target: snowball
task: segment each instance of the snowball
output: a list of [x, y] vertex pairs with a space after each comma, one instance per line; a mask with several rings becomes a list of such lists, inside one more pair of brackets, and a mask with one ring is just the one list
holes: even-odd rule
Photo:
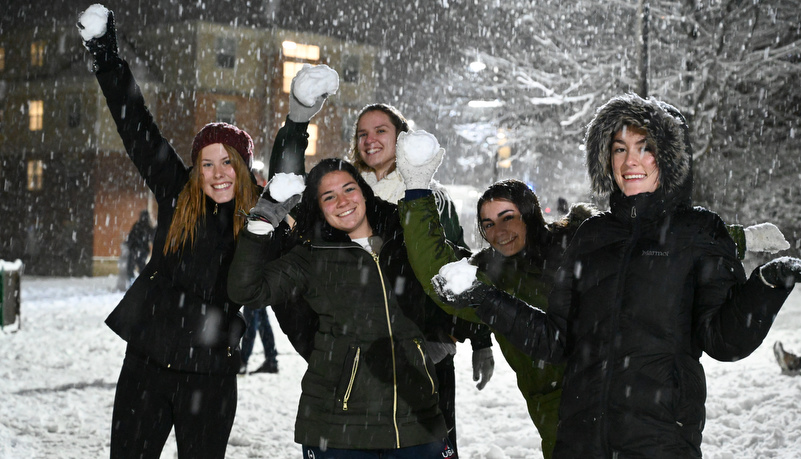
[[326, 65], [322, 65], [312, 66], [308, 64], [304, 64], [303, 68], [299, 71], [294, 80], [293, 93], [300, 103], [306, 106], [311, 107], [320, 96], [334, 94], [338, 91], [339, 79], [337, 72]]
[[746, 241], [746, 250], [753, 252], [769, 252], [774, 253], [783, 250], [789, 249], [790, 245], [780, 230], [773, 223], [763, 223], [750, 226], [744, 229]]
[[458, 295], [469, 289], [473, 284], [476, 279], [477, 266], [469, 264], [467, 257], [458, 261], [446, 264], [439, 270], [439, 274], [445, 281], [445, 288]]
[[430, 161], [436, 154], [439, 150], [440, 146], [435, 136], [422, 130], [417, 131], [403, 132], [398, 136], [397, 149], [403, 152], [409, 163], [413, 166], [420, 166]]
[[269, 187], [270, 196], [278, 202], [284, 202], [294, 195], [302, 193], [305, 189], [305, 181], [302, 176], [290, 173], [276, 173], [270, 182]]
[[109, 10], [100, 4], [93, 4], [84, 11], [79, 18], [79, 22], [84, 28], [79, 30], [81, 36], [84, 41], [88, 41], [94, 38], [98, 38], [104, 35], [106, 32]]

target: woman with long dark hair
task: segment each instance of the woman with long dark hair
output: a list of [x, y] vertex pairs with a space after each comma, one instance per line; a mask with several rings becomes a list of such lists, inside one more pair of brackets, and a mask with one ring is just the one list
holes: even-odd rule
[[394, 458], [433, 458], [452, 457], [444, 421], [438, 406], [437, 380], [422, 331], [428, 306], [426, 296], [408, 264], [396, 206], [378, 199], [352, 165], [340, 159], [325, 159], [309, 171], [300, 204], [294, 210], [296, 222], [291, 235], [298, 242], [283, 256], [273, 235], [292, 206], [278, 203], [271, 206], [265, 197], [260, 201], [239, 241], [231, 268], [228, 287], [234, 299], [249, 307], [284, 303], [301, 297], [319, 317], [306, 372], [303, 378], [295, 430], [295, 441], [303, 445], [303, 457], [328, 458], [380, 458], [390, 450]]

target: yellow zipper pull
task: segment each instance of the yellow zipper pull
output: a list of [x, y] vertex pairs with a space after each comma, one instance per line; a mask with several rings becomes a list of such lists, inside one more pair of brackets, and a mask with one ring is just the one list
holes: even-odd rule
[[215, 216], [218, 212], [218, 203], [215, 202], [215, 207], [213, 213]]

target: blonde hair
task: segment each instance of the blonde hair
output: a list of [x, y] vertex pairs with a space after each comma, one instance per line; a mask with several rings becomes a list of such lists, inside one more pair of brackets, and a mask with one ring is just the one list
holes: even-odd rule
[[[189, 248], [194, 246], [197, 223], [206, 217], [205, 198], [200, 167], [193, 167], [190, 172], [189, 179], [178, 197], [175, 210], [163, 250], [163, 254], [175, 253], [189, 242]], [[255, 204], [258, 198], [257, 186], [251, 179], [250, 171], [239, 153], [235, 148], [224, 144], [223, 146], [228, 153], [236, 175], [234, 187], [234, 201], [236, 205], [233, 229], [235, 240], [245, 223], [245, 219], [240, 216], [239, 210], [249, 211]]]

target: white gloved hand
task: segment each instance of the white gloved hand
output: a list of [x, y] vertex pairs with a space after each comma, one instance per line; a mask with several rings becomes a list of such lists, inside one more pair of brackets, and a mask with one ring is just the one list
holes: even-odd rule
[[750, 226], [744, 229], [747, 251], [754, 252], [766, 252], [775, 253], [779, 251], [789, 249], [790, 245], [778, 227], [771, 223], [763, 223]]
[[296, 74], [291, 83], [289, 119], [297, 123], [309, 122], [313, 116], [319, 112], [328, 96], [336, 93], [339, 86], [339, 77], [337, 72], [326, 65], [312, 66], [308, 64], [304, 64], [300, 71]]
[[473, 377], [473, 381], [477, 381], [476, 389], [482, 390], [490, 380], [494, 372], [495, 363], [491, 347], [487, 347], [473, 351], [472, 357]]
[[429, 189], [431, 182], [436, 171], [442, 162], [445, 151], [440, 146], [438, 141], [433, 135], [422, 130], [402, 132], [398, 136], [396, 148], [396, 166], [403, 179], [407, 190], [416, 189]]

